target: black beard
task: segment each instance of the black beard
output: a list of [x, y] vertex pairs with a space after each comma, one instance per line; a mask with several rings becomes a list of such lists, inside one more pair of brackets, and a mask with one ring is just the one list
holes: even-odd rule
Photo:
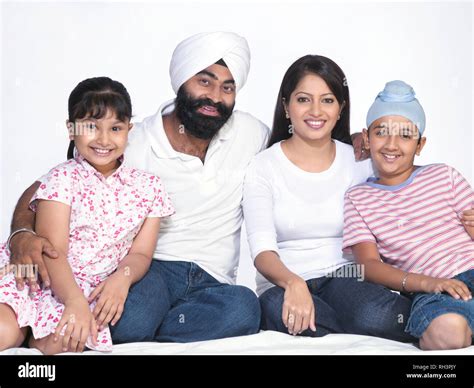
[[[182, 86], [178, 91], [176, 99], [176, 115], [188, 133], [197, 138], [208, 140], [212, 138], [227, 121], [232, 114], [234, 105], [230, 106], [230, 107], [222, 103], [215, 103], [209, 99], [193, 99], [190, 95], [185, 92]], [[219, 116], [214, 117], [204, 115], [196, 111], [203, 106], [210, 106], [216, 108]]]

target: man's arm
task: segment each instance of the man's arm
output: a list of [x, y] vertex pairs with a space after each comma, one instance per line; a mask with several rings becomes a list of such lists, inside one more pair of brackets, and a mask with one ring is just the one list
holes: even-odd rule
[[[12, 264], [26, 266], [38, 265], [38, 271], [43, 283], [47, 288], [50, 284], [50, 279], [43, 260], [43, 254], [47, 255], [52, 258], [57, 258], [58, 255], [51, 243], [46, 239], [27, 232], [18, 233], [10, 240], [11, 260]], [[24, 228], [34, 230], [35, 228], [35, 213], [29, 207], [30, 200], [40, 185], [40, 181], [36, 181], [24, 192], [20, 198], [14, 211], [13, 218], [11, 224], [11, 232]], [[16, 271], [16, 279], [18, 290], [23, 290], [25, 278], [29, 284], [31, 291], [35, 291], [39, 288], [36, 277], [26, 277], [27, 273], [32, 275], [33, 271]], [[25, 277], [20, 276], [25, 275]]]
[[[15, 209], [13, 214], [13, 218], [11, 224], [11, 233], [19, 229], [24, 228], [34, 230], [35, 224], [35, 212], [29, 209], [29, 204], [31, 199], [33, 195], [39, 187], [41, 183], [39, 181], [35, 181], [29, 188], [27, 188], [20, 198]], [[11, 240], [15, 239], [16, 235], [15, 237]]]

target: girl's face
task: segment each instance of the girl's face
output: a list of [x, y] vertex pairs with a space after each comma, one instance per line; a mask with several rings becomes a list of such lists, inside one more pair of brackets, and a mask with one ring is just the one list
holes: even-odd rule
[[74, 121], [76, 123], [67, 122], [70, 133], [70, 140], [74, 140], [78, 152], [97, 170], [105, 176], [109, 175], [118, 167], [119, 163], [117, 159], [121, 157], [124, 153], [128, 138], [128, 133], [132, 126], [128, 120], [124, 122], [117, 119], [115, 112], [108, 110], [106, 116], [100, 119], [86, 118]]
[[331, 137], [331, 133], [337, 122], [341, 110], [341, 106], [332, 92], [324, 80], [320, 77], [314, 74], [307, 74], [300, 80], [295, 89], [290, 96], [289, 102], [285, 104], [285, 108], [290, 117], [291, 122], [293, 126], [293, 135], [301, 138], [307, 141], [312, 141], [326, 139]]
[[370, 154], [380, 178], [380, 183], [385, 184], [396, 185], [405, 181], [412, 174], [415, 155], [419, 155], [426, 141], [426, 137], [419, 140], [419, 135], [417, 127], [409, 120], [402, 116], [393, 115], [381, 117], [372, 123], [368, 131], [364, 129], [363, 133], [364, 139], [364, 145], [366, 149], [370, 149]]

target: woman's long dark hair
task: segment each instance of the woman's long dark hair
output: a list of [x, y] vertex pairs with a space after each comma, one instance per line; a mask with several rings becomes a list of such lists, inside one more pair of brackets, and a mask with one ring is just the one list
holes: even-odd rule
[[[130, 96], [124, 85], [107, 77], [93, 77], [85, 80], [81, 82], [74, 88], [69, 97], [68, 102], [68, 119], [71, 125], [75, 128], [74, 124], [76, 120], [82, 119], [90, 117], [96, 119], [102, 118], [106, 115], [108, 110], [113, 111], [118, 119], [122, 121], [130, 120], [132, 116], [132, 106]], [[71, 160], [74, 156], [74, 149], [75, 147], [74, 140], [71, 140], [67, 152], [67, 158]]]
[[286, 118], [286, 114], [283, 102], [289, 103], [291, 94], [295, 89], [297, 85], [304, 76], [310, 74], [314, 74], [322, 78], [326, 83], [331, 91], [335, 96], [340, 106], [343, 106], [340, 116], [332, 132], [331, 137], [344, 143], [352, 145], [350, 134], [350, 106], [349, 91], [344, 73], [340, 67], [333, 61], [327, 57], [316, 55], [306, 55], [293, 63], [284, 75], [278, 96], [275, 109], [272, 131], [268, 144], [269, 147], [278, 142], [292, 137], [289, 129], [290, 119]]

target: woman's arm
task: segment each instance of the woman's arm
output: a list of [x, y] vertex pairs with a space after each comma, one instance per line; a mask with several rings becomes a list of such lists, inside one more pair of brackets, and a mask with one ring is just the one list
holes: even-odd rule
[[303, 279], [289, 270], [283, 263], [278, 255], [273, 251], [266, 251], [259, 253], [255, 259], [255, 267], [264, 277], [274, 284], [282, 288], [287, 289], [291, 284], [302, 281], [304, 283]]
[[272, 184], [264, 165], [260, 165], [255, 161], [248, 167], [244, 183], [243, 206], [244, 215], [250, 249], [257, 270], [271, 282], [285, 289], [282, 311], [282, 320], [289, 333], [296, 335], [309, 328], [315, 332], [315, 311], [313, 300], [305, 281], [299, 276], [290, 271], [283, 263], [278, 255], [277, 237], [273, 216], [273, 208], [274, 204]]

